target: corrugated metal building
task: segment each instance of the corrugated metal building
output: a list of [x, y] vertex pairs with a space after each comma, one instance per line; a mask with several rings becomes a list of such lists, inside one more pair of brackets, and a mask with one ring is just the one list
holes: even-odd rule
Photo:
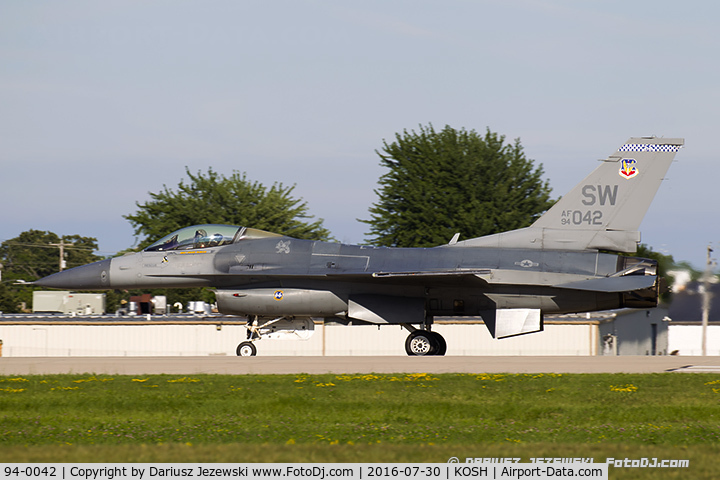
[[601, 355], [666, 355], [670, 353], [668, 345], [669, 340], [668, 333], [669, 318], [667, 309], [663, 308], [635, 310], [628, 309], [615, 312], [614, 316], [601, 321], [599, 329], [602, 345]]
[[[150, 321], [143, 317], [130, 320], [126, 317], [38, 317], [0, 316], [0, 338], [3, 342], [3, 356], [94, 356], [235, 355], [236, 345], [247, 337], [243, 322], [231, 317], [199, 317], [189, 316], [175, 317], [153, 316]], [[544, 332], [500, 340], [494, 340], [481, 322], [450, 323], [446, 321], [436, 324], [435, 329], [444, 336], [448, 344], [447, 355], [597, 355], [599, 343], [597, 322], [547, 322]], [[357, 326], [325, 325], [315, 323], [315, 333], [307, 340], [262, 340], [257, 343], [258, 355], [406, 355], [404, 346], [407, 332], [399, 326]]]
[[[246, 338], [244, 321], [235, 317], [186, 315], [122, 317], [112, 316], [56, 316], [0, 315], [0, 335], [3, 356], [180, 356], [235, 355], [236, 345]], [[700, 325], [696, 322], [677, 322], [665, 308], [651, 309], [546, 317], [544, 332], [498, 340], [494, 339], [479, 319], [459, 322], [452, 319], [438, 319], [434, 328], [445, 337], [448, 346], [447, 355], [665, 355], [675, 352], [681, 355], [700, 355]], [[316, 323], [313, 335], [307, 340], [262, 340], [256, 343], [259, 355], [310, 355], [314, 356], [363, 355], [406, 355], [404, 346], [407, 332], [399, 326], [346, 326]], [[708, 354], [720, 356], [720, 322], [714, 322], [708, 329]]]

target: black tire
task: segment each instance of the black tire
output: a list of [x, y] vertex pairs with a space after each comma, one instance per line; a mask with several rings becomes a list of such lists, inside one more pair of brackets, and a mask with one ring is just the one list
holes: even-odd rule
[[237, 356], [256, 356], [257, 352], [257, 347], [256, 349], [255, 345], [251, 342], [246, 341], [239, 344], [236, 351]]
[[441, 356], [445, 356], [447, 349], [447, 344], [444, 338], [439, 333], [435, 332], [427, 332], [432, 334], [435, 340], [437, 347], [434, 355]]
[[406, 353], [410, 356], [422, 356], [435, 355], [435, 353], [438, 349], [438, 343], [433, 332], [422, 330], [416, 330], [408, 336], [405, 343]]

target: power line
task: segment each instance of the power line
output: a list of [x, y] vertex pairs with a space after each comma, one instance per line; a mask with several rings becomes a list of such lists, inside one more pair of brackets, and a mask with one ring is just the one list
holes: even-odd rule
[[[3, 242], [3, 245], [14, 246], [22, 246], [40, 248], [56, 248], [59, 244], [36, 244], [32, 243], [10, 242]], [[77, 250], [98, 251], [96, 249], [89, 247], [76, 246], [75, 244], [65, 244], [66, 247]]]
[[[94, 253], [100, 256], [115, 255], [117, 251], [102, 250], [90, 247], [86, 247], [74, 245], [75, 246], [65, 247], [72, 250], [95, 252]], [[39, 248], [57, 248], [51, 246], [47, 244], [25, 243], [21, 242], [10, 242], [6, 241], [1, 244], [7, 246], [19, 246]]]

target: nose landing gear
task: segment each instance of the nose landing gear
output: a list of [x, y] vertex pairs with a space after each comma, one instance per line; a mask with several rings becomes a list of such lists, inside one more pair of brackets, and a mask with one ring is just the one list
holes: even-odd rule
[[253, 343], [248, 341], [244, 341], [237, 346], [236, 352], [237, 356], [256, 356], [257, 352], [257, 349]]

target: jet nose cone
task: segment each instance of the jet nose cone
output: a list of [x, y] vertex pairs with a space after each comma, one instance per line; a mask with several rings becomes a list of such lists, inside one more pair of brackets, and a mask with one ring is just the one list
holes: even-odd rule
[[76, 290], [86, 290], [105, 289], [110, 288], [110, 280], [109, 276], [111, 259], [107, 259], [101, 261], [63, 271], [43, 278], [32, 283], [43, 287]]

